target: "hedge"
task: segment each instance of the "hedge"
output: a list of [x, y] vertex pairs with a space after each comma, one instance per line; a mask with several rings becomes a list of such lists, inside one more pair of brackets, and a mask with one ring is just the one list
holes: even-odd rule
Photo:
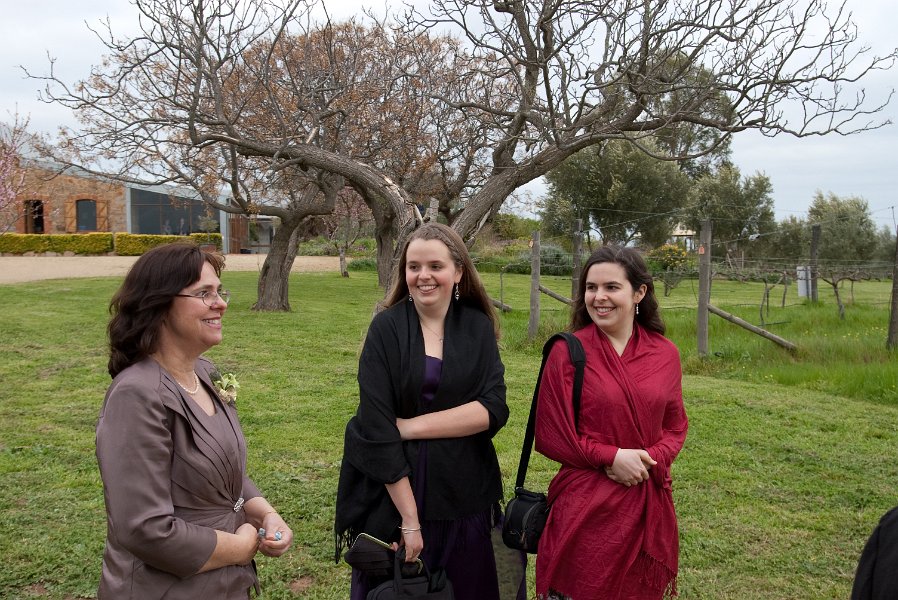
[[100, 254], [106, 254], [112, 251], [114, 242], [112, 233], [58, 234], [47, 235], [43, 234], [27, 234], [5, 233], [0, 236], [0, 252], [16, 254], [23, 254], [29, 252], [39, 253], [48, 252], [64, 253], [68, 251], [83, 255]]
[[[117, 255], [128, 256], [137, 256], [156, 246], [184, 239], [184, 236], [166, 235], [145, 235], [120, 233], [50, 234], [27, 234], [5, 233], [0, 236], [0, 253], [23, 254], [30, 252], [38, 253], [51, 252], [60, 253], [71, 252], [84, 255], [96, 255], [107, 254], [114, 251]], [[201, 245], [214, 245], [220, 250], [222, 246], [222, 237], [220, 233], [193, 233], [188, 238]]]
[[[139, 234], [117, 233], [115, 237], [115, 253], [124, 256], [139, 256], [154, 247], [185, 239], [184, 236], [170, 235], [151, 235]], [[222, 238], [221, 233], [193, 233], [188, 238], [200, 245], [212, 244], [221, 250]]]

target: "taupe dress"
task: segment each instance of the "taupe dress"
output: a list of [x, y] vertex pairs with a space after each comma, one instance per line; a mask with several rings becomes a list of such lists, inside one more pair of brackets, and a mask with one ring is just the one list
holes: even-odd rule
[[216, 415], [208, 416], [152, 358], [123, 370], [114, 380], [107, 393], [96, 429], [96, 452], [104, 489], [108, 526], [98, 598], [122, 600], [248, 599], [250, 589], [258, 586], [254, 565], [232, 566], [195, 574], [211, 555], [216, 545], [215, 529], [232, 533], [247, 520], [241, 504], [261, 494], [245, 473], [246, 447], [235, 409], [221, 402], [216, 396], [209, 375], [215, 368], [208, 360], [200, 358], [195, 369], [216, 404]]

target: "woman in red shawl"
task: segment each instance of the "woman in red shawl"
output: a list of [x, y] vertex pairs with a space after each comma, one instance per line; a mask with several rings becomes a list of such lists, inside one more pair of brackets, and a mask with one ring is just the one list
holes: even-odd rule
[[580, 409], [576, 421], [572, 404], [573, 369], [564, 343], [557, 344], [550, 353], [541, 384], [535, 430], [536, 450], [562, 465], [549, 487], [550, 515], [539, 544], [536, 568], [536, 590], [540, 599], [591, 600], [655, 600], [676, 594], [675, 583], [678, 566], [678, 530], [671, 489], [670, 467], [685, 441], [687, 423], [681, 392], [681, 368], [677, 348], [665, 337], [651, 276], [638, 252], [629, 248], [603, 247], [590, 256], [581, 275], [570, 328], [583, 344], [587, 358]]

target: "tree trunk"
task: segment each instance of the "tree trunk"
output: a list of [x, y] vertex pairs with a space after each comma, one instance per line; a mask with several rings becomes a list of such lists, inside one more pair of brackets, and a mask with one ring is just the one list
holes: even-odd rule
[[[818, 289], [819, 267], [818, 256], [821, 232], [821, 225], [817, 224], [812, 226], [812, 236], [810, 254], [811, 279], [810, 284], [810, 291], [811, 301], [815, 303], [819, 301]], [[840, 303], [840, 313], [842, 311]], [[837, 297], [838, 300], [838, 292]]]
[[540, 294], [539, 286], [541, 270], [540, 230], [535, 230], [532, 235], [531, 254], [531, 278], [529, 314], [528, 327], [528, 339], [531, 340], [535, 339], [538, 331], [540, 316]]
[[378, 283], [384, 290], [388, 290], [391, 283], [393, 269], [395, 249], [395, 238], [391, 221], [390, 225], [382, 228], [378, 227], [375, 232], [375, 236], [377, 247], [377, 253], [376, 257], [377, 263]]
[[783, 290], [783, 294], [781, 303], [781, 307], [785, 309], [789, 281], [788, 274], [784, 271], [782, 276], [783, 286], [784, 286]]
[[[469, 200], [465, 207], [452, 223], [452, 227], [457, 231], [466, 242], [474, 238], [482, 227], [494, 208], [498, 208], [511, 193], [522, 183], [516, 180], [512, 174], [493, 176], [487, 183], [476, 195], [473, 199]], [[521, 181], [525, 182], [530, 180], [522, 177]]]
[[297, 231], [301, 219], [284, 221], [277, 231], [272, 241], [270, 250], [263, 264], [258, 283], [258, 299], [252, 308], [258, 311], [290, 311], [289, 296], [289, 276], [297, 251]]
[[898, 228], [896, 228], [896, 248], [892, 274], [892, 287], [890, 309], [890, 318], [886, 345], [889, 350], [894, 350], [898, 349]]
[[822, 277], [820, 278], [827, 283], [830, 284], [833, 289], [834, 293], [837, 303], [839, 312], [839, 316], [841, 320], [845, 320], [845, 308], [839, 293], [839, 284], [841, 280], [834, 275], [831, 281]]
[[840, 321], [845, 319], [845, 308], [838, 291], [838, 284], [833, 286], [836, 299], [838, 304]]
[[341, 276], [347, 278], [349, 277], [348, 269], [347, 268], [346, 251], [344, 247], [340, 247], [339, 252], [339, 265]]
[[[376, 256], [378, 283], [384, 290], [388, 290], [390, 285], [395, 256], [400, 251], [395, 247], [396, 243], [396, 216], [391, 205], [367, 193], [366, 189], [355, 189], [361, 195], [365, 203], [371, 211], [375, 224], [374, 235], [377, 247]], [[410, 231], [414, 229], [415, 224], [413, 220], [410, 228], [406, 227]]]
[[699, 290], [697, 320], [697, 348], [699, 356], [703, 358], [707, 357], [709, 353], [709, 312], [712, 270], [711, 259], [712, 221], [706, 220], [702, 222], [700, 233], [699, 258]]

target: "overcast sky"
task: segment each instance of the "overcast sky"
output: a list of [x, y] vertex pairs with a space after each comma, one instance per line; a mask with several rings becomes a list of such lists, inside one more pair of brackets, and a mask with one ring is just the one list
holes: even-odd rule
[[[898, 100], [896, 96], [878, 120], [890, 119], [896, 123], [875, 131], [849, 136], [830, 136], [798, 139], [782, 136], [771, 139], [752, 132], [736, 134], [733, 145], [733, 159], [745, 177], [761, 171], [772, 180], [777, 219], [804, 215], [816, 191], [832, 192], [840, 196], [859, 196], [867, 200], [875, 223], [895, 229], [898, 216]], [[0, 0], [0, 121], [9, 121], [14, 112], [31, 117], [29, 130], [52, 132], [59, 123], [72, 124], [71, 113], [59, 107], [43, 104], [36, 99], [41, 82], [25, 79], [20, 64], [39, 76], [49, 69], [48, 55], [56, 59], [56, 72], [64, 81], [74, 82], [87, 76], [91, 65], [99, 62], [103, 49], [85, 23], [95, 25], [108, 15], [117, 33], [133, 30], [135, 9], [125, 0]], [[892, 0], [848, 0], [861, 38], [874, 54], [884, 55], [895, 48], [898, 23]], [[883, 101], [892, 89], [898, 87], [897, 67], [887, 72], [874, 73], [865, 85], [868, 96], [877, 101]], [[381, 12], [386, 3], [357, 0], [336, 0], [329, 3], [332, 17], [345, 18], [364, 5], [373, 6]], [[530, 186], [530, 192], [540, 194], [541, 186]]]

